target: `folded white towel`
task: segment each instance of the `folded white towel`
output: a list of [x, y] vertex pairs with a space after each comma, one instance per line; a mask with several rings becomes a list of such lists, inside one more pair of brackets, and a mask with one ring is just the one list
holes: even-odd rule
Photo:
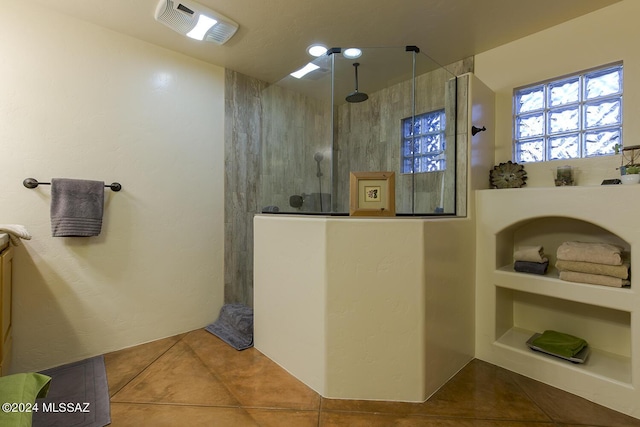
[[543, 247], [541, 246], [521, 246], [513, 253], [514, 261], [526, 261], [531, 262], [542, 263], [548, 261], [545, 257]]
[[32, 236], [30, 234], [24, 226], [15, 224], [0, 224], [0, 231], [8, 234], [12, 243], [16, 246], [20, 245], [20, 239], [30, 240]]

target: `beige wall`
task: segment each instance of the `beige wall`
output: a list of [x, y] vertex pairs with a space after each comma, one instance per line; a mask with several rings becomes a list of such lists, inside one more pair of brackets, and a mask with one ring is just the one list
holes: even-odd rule
[[461, 265], [473, 265], [475, 245], [460, 237], [467, 236], [473, 241], [474, 225], [471, 219], [348, 218], [286, 215], [256, 215], [255, 220], [255, 345], [259, 350], [324, 397], [354, 399], [423, 402], [474, 357], [473, 330], [473, 269], [460, 269]]
[[[0, 154], [3, 160], [0, 172], [0, 223], [24, 223], [34, 238], [18, 248], [15, 258], [13, 314], [14, 338], [13, 371], [42, 369], [205, 326], [216, 318], [223, 299], [224, 70], [98, 27], [19, 2], [4, 2], [0, 22]], [[103, 234], [94, 238], [51, 238], [49, 218], [50, 188], [24, 189], [21, 181], [29, 176], [45, 182], [55, 177], [119, 181], [124, 187], [119, 194], [107, 190]]]
[[[640, 57], [638, 49], [640, 30], [637, 19], [640, 14], [640, 2], [633, 0], [625, 0], [611, 6], [478, 55], [475, 59], [475, 74], [496, 93], [496, 163], [510, 161], [512, 154], [512, 98], [513, 88], [572, 73], [620, 60], [624, 61], [623, 144], [627, 146], [639, 144], [637, 136], [640, 132], [640, 121], [635, 117], [640, 109]], [[614, 169], [620, 165], [620, 157], [607, 157], [568, 161], [558, 161], [524, 165], [529, 177], [528, 186], [553, 186], [553, 170], [558, 166], [568, 164], [579, 167], [578, 185], [598, 185], [603, 179], [616, 177], [620, 174]]]

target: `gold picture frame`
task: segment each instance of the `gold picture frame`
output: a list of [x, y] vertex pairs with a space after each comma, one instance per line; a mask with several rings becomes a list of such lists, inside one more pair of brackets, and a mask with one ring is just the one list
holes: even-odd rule
[[350, 216], [395, 216], [395, 173], [387, 171], [385, 172], [350, 172]]

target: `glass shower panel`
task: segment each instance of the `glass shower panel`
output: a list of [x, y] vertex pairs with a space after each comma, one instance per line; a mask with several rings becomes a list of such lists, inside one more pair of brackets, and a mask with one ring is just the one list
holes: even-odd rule
[[332, 147], [331, 118], [332, 113], [331, 98], [331, 57], [324, 56], [311, 61], [317, 68], [299, 79], [290, 75], [265, 89], [261, 95], [262, 101], [262, 123], [261, 166], [258, 193], [258, 204], [262, 212], [307, 213], [331, 213], [331, 202], [332, 176], [331, 171]]
[[345, 58], [342, 48], [334, 48], [326, 55], [311, 61], [316, 69], [300, 79], [289, 76], [270, 86], [262, 94], [262, 151], [258, 202], [262, 212], [322, 214], [349, 214], [350, 172], [393, 171], [396, 175], [396, 214], [404, 215], [456, 214], [456, 77], [416, 49], [404, 47], [362, 48], [358, 58]]
[[456, 154], [456, 134], [458, 133], [456, 117], [457, 93], [457, 81], [455, 75], [439, 65], [421, 51], [415, 54], [416, 64], [415, 89], [415, 118], [417, 122], [419, 117], [440, 117], [440, 121], [431, 123], [426, 133], [438, 136], [439, 140], [429, 147], [435, 155], [434, 161], [438, 162], [436, 167], [430, 167], [425, 171], [416, 169], [413, 174], [403, 174], [402, 179], [408, 180], [413, 177], [412, 188], [413, 206], [410, 212], [406, 208], [400, 212], [419, 214], [456, 214], [456, 169], [458, 165], [458, 160]]
[[[411, 52], [406, 52], [404, 47], [375, 48], [362, 48], [362, 55], [355, 59], [347, 59], [340, 53], [334, 54], [334, 108], [336, 112], [334, 116], [334, 151], [335, 155], [334, 168], [336, 180], [334, 184], [335, 206], [336, 211], [349, 212], [349, 185], [351, 172], [393, 171], [396, 175], [396, 212], [411, 212], [411, 181], [404, 180], [400, 177], [402, 145], [402, 119], [413, 116], [413, 62]], [[369, 94], [367, 101], [356, 103], [348, 102], [346, 98], [355, 90], [354, 63], [358, 63], [359, 91]]]

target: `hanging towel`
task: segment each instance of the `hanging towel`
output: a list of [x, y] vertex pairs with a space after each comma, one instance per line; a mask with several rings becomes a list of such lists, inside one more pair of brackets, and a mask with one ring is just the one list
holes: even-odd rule
[[53, 178], [52, 183], [51, 198], [51, 218], [52, 236], [57, 237], [87, 237], [99, 235], [101, 231], [104, 201], [104, 182], [97, 181]]
[[8, 234], [11, 241], [14, 246], [20, 245], [20, 239], [30, 240], [32, 236], [29, 233], [24, 226], [15, 224], [2, 224], [0, 227], [0, 232]]
[[589, 243], [585, 242], [569, 241], [561, 244], [557, 250], [557, 259], [572, 261], [578, 261], [589, 262], [612, 265], [622, 265], [623, 260], [622, 255], [622, 248], [615, 245], [604, 243]]
[[531, 262], [542, 263], [547, 261], [544, 254], [544, 250], [542, 246], [521, 246], [513, 253], [514, 261], [526, 261]]

